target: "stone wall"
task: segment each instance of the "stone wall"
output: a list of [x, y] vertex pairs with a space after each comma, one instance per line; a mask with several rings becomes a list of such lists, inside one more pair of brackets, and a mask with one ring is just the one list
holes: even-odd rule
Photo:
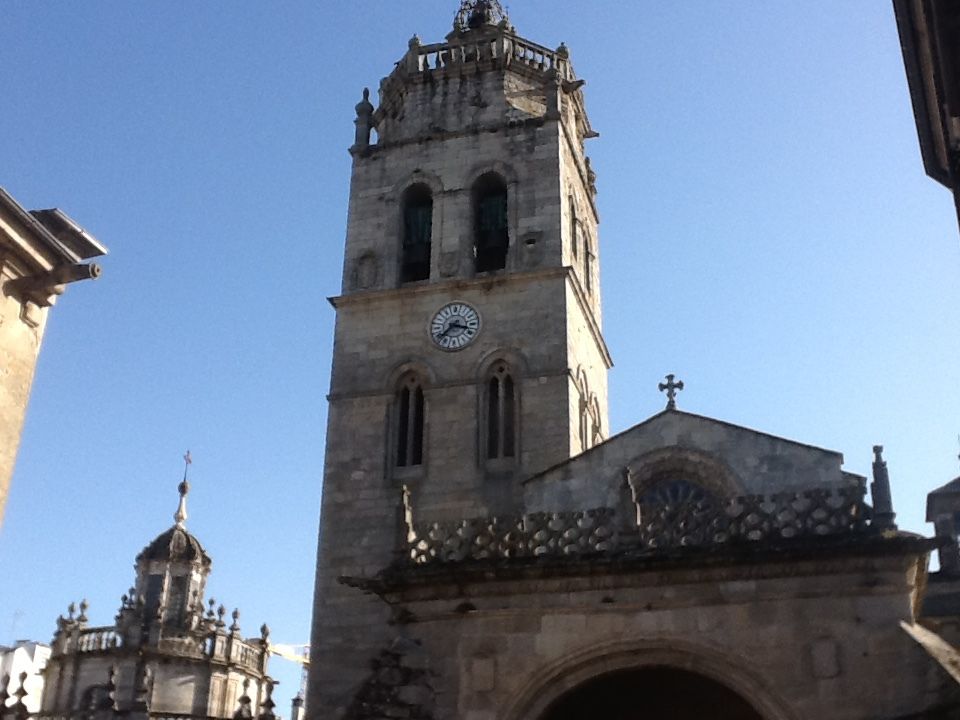
[[791, 441], [724, 422], [679, 411], [665, 411], [618, 435], [587, 453], [529, 480], [524, 487], [525, 506], [531, 511], [575, 510], [592, 507], [616, 507], [622, 494], [625, 468], [638, 477], [649, 471], [653, 480], [659, 471], [705, 483], [720, 495], [762, 494], [855, 484], [863, 479], [842, 471], [843, 454]]
[[[0, 293], [0, 524], [2, 520], [10, 482], [13, 472], [32, 383], [47, 317], [48, 309], [30, 305], [26, 313], [20, 299], [6, 293]], [[0, 289], [8, 280], [21, 276], [8, 264], [11, 258], [4, 258], [0, 250]]]
[[500, 571], [458, 572], [456, 584], [435, 575], [386, 594], [411, 621], [395, 632], [433, 661], [427, 665], [435, 693], [426, 700], [435, 717], [474, 720], [536, 720], [553, 700], [588, 679], [618, 669], [660, 665], [686, 669], [709, 676], [744, 696], [768, 720], [896, 718], [957, 698], [955, 683], [899, 628], [899, 620], [912, 620], [912, 598], [926, 559], [912, 552], [866, 552], [862, 554], [832, 552], [830, 557], [725, 564], [688, 562], [628, 572], [587, 572], [522, 569], [511, 576]]

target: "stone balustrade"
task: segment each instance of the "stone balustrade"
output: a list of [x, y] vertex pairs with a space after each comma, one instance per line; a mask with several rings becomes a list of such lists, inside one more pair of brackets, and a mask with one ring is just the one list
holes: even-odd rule
[[413, 43], [404, 63], [400, 63], [410, 72], [423, 72], [449, 69], [489, 61], [499, 61], [507, 65], [520, 64], [542, 72], [556, 69], [562, 80], [575, 81], [572, 65], [564, 52], [549, 49], [506, 32], [485, 36], [471, 40], [469, 35], [462, 40], [424, 45]]
[[76, 644], [75, 651], [80, 653], [97, 652], [114, 649], [123, 646], [123, 641], [122, 637], [113, 626], [103, 627], [84, 628], [77, 635], [75, 640]]
[[257, 672], [261, 671], [261, 666], [263, 654], [262, 648], [258, 646], [254, 647], [244, 641], [236, 640], [230, 645], [230, 662], [237, 664], [249, 670]]
[[599, 508], [581, 511], [527, 514], [519, 518], [474, 518], [451, 523], [437, 522], [408, 526], [408, 558], [414, 564], [460, 562], [464, 561], [600, 554], [618, 550], [653, 553], [685, 547], [705, 547], [725, 544], [791, 540], [869, 531], [869, 509], [865, 503], [863, 486], [853, 485], [848, 487], [811, 489], [803, 492], [743, 496], [726, 499], [707, 497], [687, 502], [639, 505], [635, 518], [624, 518], [611, 508]]

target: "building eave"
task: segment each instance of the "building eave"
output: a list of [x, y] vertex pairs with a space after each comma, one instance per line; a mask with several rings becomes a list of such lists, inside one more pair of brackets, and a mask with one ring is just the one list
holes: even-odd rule
[[939, 70], [935, 59], [937, 54], [934, 43], [932, 23], [929, 17], [929, 6], [922, 0], [893, 0], [894, 8], [908, 85], [915, 121], [923, 164], [927, 175], [947, 187], [951, 187], [948, 153], [948, 136], [942, 120], [943, 95]]

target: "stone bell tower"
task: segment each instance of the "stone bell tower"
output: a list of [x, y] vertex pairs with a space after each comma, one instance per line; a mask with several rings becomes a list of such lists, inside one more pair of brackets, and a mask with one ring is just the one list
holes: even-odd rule
[[330, 300], [337, 312], [331, 383], [307, 714], [319, 718], [354, 717], [355, 694], [372, 661], [396, 636], [386, 606], [337, 580], [344, 577], [374, 574], [392, 563], [405, 536], [404, 513], [446, 519], [519, 511], [522, 480], [597, 444], [607, 435], [607, 371], [612, 362], [602, 336], [595, 177], [584, 151], [584, 141], [595, 136], [584, 109], [583, 80], [577, 79], [565, 44], [553, 50], [520, 37], [496, 0], [464, 0], [444, 42], [425, 45], [416, 35], [391, 73], [381, 81], [376, 108], [365, 90], [356, 110], [356, 127], [341, 295]]

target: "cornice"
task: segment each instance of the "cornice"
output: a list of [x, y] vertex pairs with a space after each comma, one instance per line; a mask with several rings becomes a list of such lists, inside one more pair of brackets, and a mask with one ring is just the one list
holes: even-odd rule
[[408, 284], [399, 287], [386, 289], [354, 292], [337, 296], [328, 297], [328, 302], [336, 309], [357, 304], [371, 304], [404, 296], [448, 293], [452, 290], [458, 290], [503, 284], [514, 284], [528, 281], [532, 279], [549, 279], [563, 276], [572, 270], [566, 266], [562, 266], [521, 272], [508, 272], [471, 278], [453, 278], [439, 281]]

